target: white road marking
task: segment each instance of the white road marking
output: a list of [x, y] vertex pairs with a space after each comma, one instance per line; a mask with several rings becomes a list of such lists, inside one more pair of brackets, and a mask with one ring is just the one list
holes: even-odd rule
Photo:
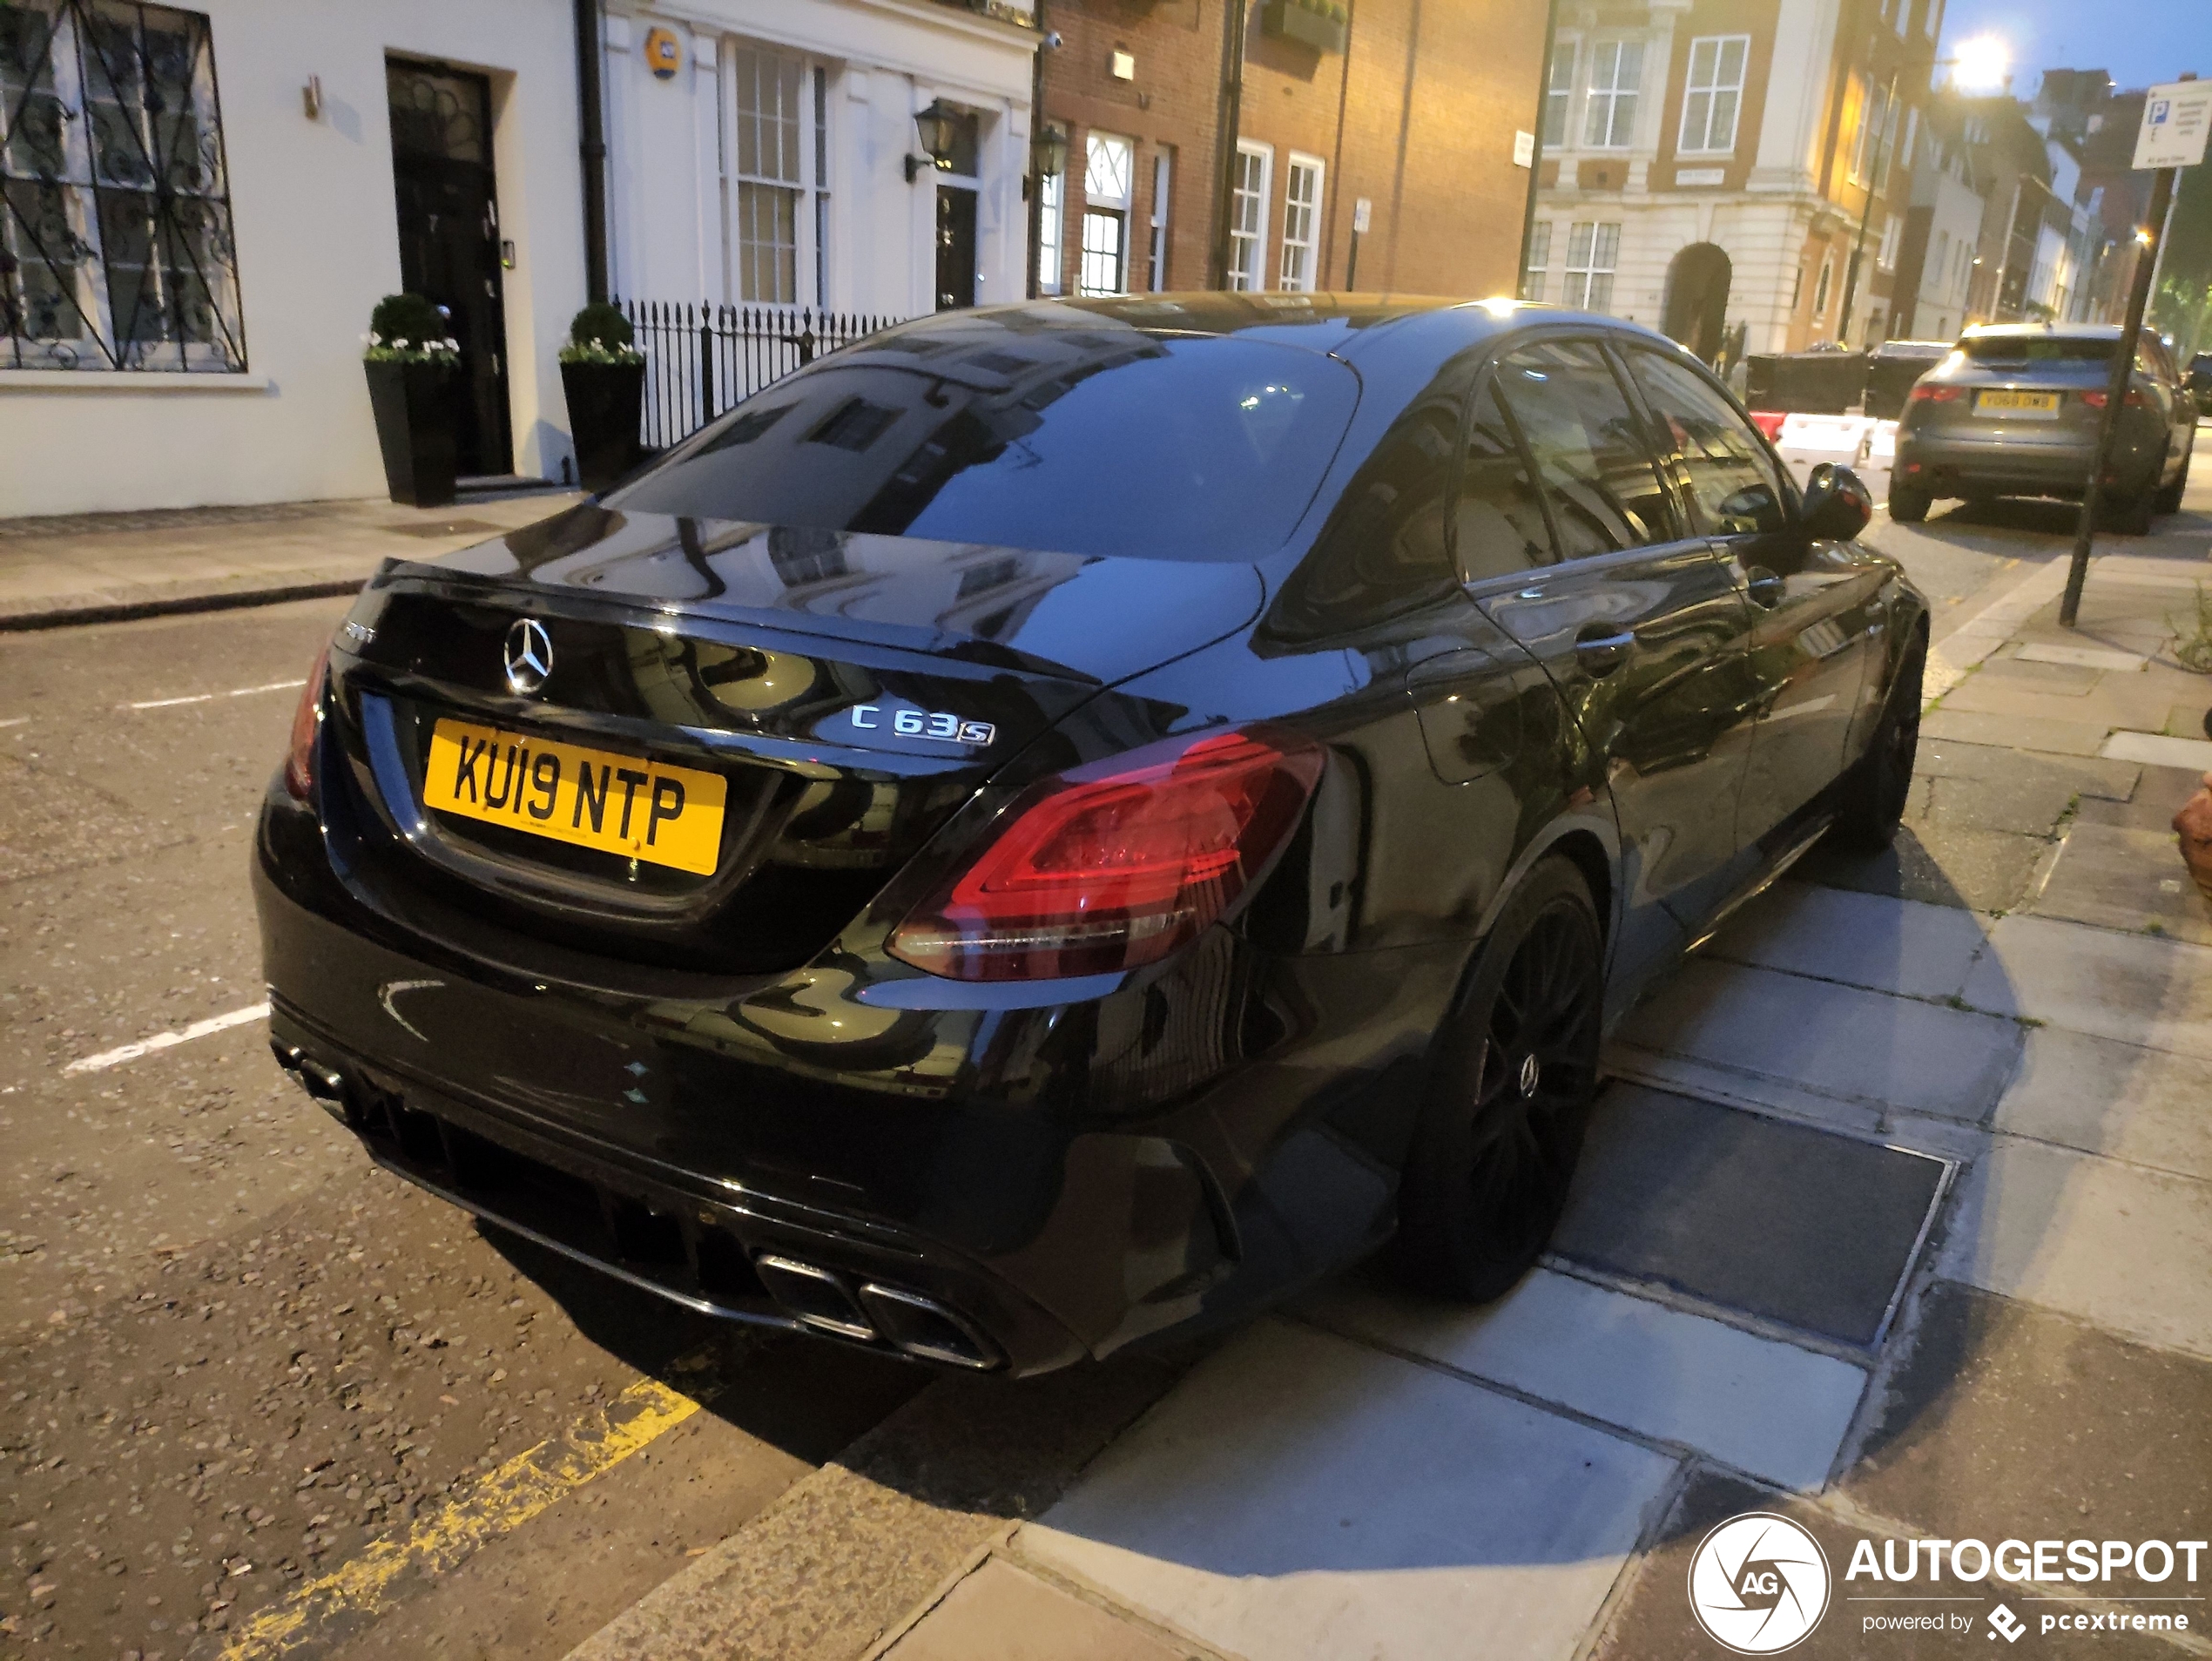
[[0, 729], [10, 728], [28, 723], [31, 718], [26, 716], [0, 719]]
[[264, 1002], [195, 1023], [181, 1030], [161, 1034], [71, 1063], [63, 1069], [64, 1076], [100, 1070], [132, 1061], [150, 1053], [266, 1017], [270, 1012], [270, 1003]]
[[305, 684], [303, 679], [230, 690], [223, 693], [207, 693], [126, 704], [124, 708], [132, 711], [143, 711], [212, 701], [219, 697], [240, 697], [280, 691], [296, 690]]

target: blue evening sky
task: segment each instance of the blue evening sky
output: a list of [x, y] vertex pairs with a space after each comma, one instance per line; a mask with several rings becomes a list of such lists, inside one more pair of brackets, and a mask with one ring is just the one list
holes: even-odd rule
[[1985, 33], [2000, 36], [2012, 45], [2013, 92], [2022, 98], [2033, 98], [2040, 71], [2047, 68], [2106, 69], [2123, 90], [2169, 81], [2191, 70], [2212, 80], [2212, 0], [1950, 0], [1944, 21], [1942, 49], [1946, 55], [1960, 42]]

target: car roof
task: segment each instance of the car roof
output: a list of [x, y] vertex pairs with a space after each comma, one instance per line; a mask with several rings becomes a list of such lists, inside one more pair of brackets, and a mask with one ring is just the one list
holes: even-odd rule
[[2092, 339], [2117, 340], [2121, 331], [2119, 325], [2080, 323], [2062, 324], [2027, 324], [2017, 323], [1972, 326], [1962, 332], [1961, 340], [2023, 338]]
[[1103, 320], [1159, 335], [1231, 336], [1305, 348], [1358, 364], [1401, 346], [1419, 354], [1455, 352], [1487, 338], [1534, 324], [1572, 324], [1633, 336], [1676, 350], [1676, 343], [1649, 327], [1621, 318], [1505, 299], [1483, 300], [1388, 294], [1194, 291], [1101, 297], [1043, 299], [942, 313], [900, 326], [895, 334], [907, 341], [988, 321], [1020, 334], [1082, 333]]

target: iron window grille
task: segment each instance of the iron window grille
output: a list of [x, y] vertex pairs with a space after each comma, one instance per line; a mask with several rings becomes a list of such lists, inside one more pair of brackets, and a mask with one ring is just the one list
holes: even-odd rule
[[0, 0], [0, 309], [10, 368], [242, 372], [247, 368], [233, 230], [209, 20], [205, 15], [128, 0]]

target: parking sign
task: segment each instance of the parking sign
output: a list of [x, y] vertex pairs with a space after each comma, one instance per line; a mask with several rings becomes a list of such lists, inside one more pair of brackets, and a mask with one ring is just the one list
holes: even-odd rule
[[2212, 131], [2212, 82], [2178, 82], [2149, 89], [2133, 162], [2134, 169], [2145, 170], [2193, 166], [2202, 162], [2206, 152], [2208, 131]]

